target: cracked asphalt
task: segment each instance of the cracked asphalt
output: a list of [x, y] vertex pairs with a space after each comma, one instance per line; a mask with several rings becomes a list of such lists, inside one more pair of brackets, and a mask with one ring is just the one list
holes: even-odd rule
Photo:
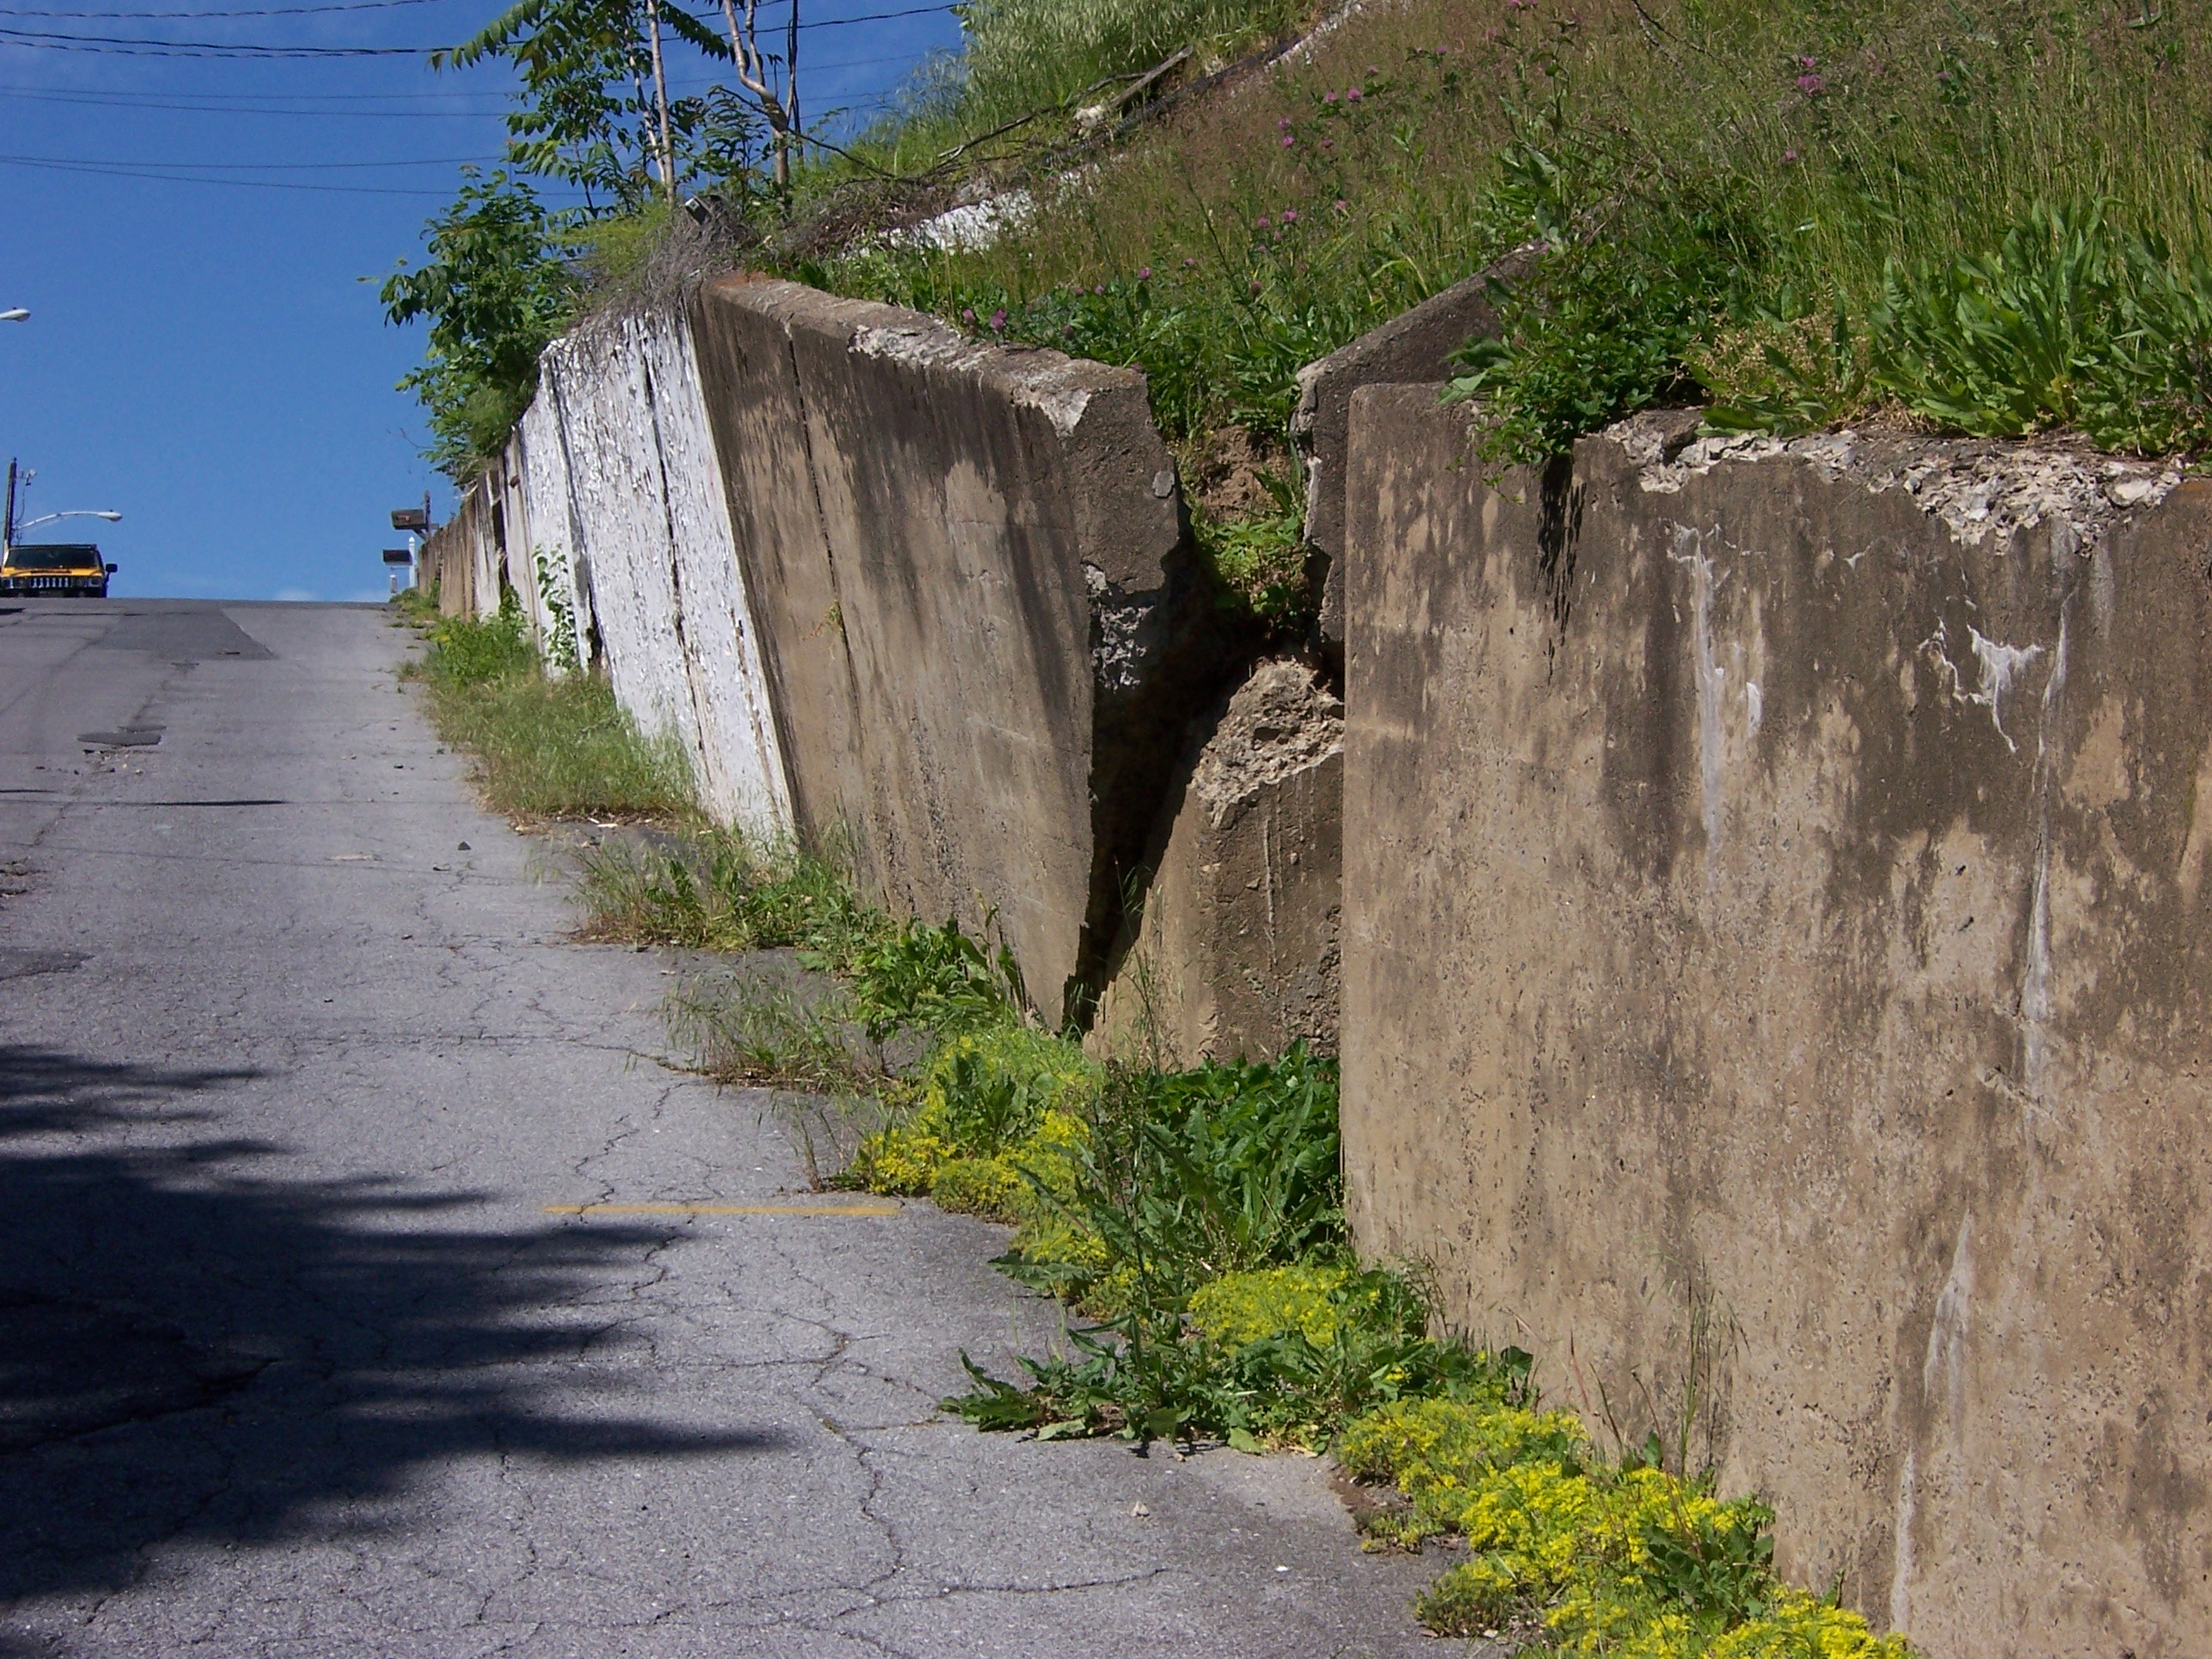
[[804, 1194], [798, 1161], [758, 1100], [665, 1069], [657, 1006], [672, 964], [657, 955], [571, 944], [562, 892], [538, 877], [532, 843], [482, 811], [392, 673], [412, 639], [371, 607], [37, 601], [0, 613], [0, 1653], [82, 1655], [1393, 1655], [1436, 1651], [1407, 1611], [1436, 1564], [1363, 1554], [1316, 1461], [1015, 1442], [941, 1417], [963, 1347], [995, 1366], [1051, 1332], [1050, 1311], [988, 1269], [998, 1231], [916, 1203], [886, 1215], [552, 1213], [557, 1206], [775, 1205]]

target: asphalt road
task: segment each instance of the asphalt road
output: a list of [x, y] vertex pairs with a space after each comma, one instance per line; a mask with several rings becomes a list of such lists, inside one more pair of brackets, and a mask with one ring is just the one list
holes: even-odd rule
[[[392, 673], [411, 639], [373, 608], [40, 601], [0, 611], [0, 1652], [83, 1655], [1283, 1656], [1435, 1654], [1407, 1606], [1439, 1564], [1362, 1555], [1316, 1461], [1015, 1442], [940, 1417], [962, 1347], [994, 1362], [1048, 1316], [986, 1267], [1000, 1235], [918, 1203], [873, 1216], [746, 1212], [805, 1200], [795, 1157], [756, 1100], [665, 1070], [657, 1008], [670, 965], [655, 955], [573, 945], [560, 888], [534, 877], [533, 844], [481, 812]], [[560, 1213], [585, 1205], [722, 1208]]]

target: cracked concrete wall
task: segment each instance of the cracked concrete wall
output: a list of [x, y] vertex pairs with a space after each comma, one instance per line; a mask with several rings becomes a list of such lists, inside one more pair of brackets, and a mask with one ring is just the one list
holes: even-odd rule
[[763, 648], [799, 823], [815, 837], [848, 837], [862, 884], [891, 908], [999, 930], [1015, 951], [1033, 997], [1051, 1015], [1081, 1012], [1118, 924], [1120, 884], [1140, 858], [1189, 708], [1212, 694], [1204, 607], [1193, 574], [1173, 462], [1151, 424], [1142, 375], [1042, 351], [985, 346], [915, 312], [837, 298], [793, 283], [738, 276], [707, 283], [694, 298], [691, 319], [741, 564], [760, 607]]
[[1694, 417], [1638, 421], [1488, 488], [1465, 459], [1468, 419], [1425, 387], [1368, 387], [1353, 398], [1349, 452], [1343, 1060], [1348, 1206], [1362, 1250], [1431, 1259], [1455, 1323], [1536, 1349], [1551, 1396], [1593, 1414], [1607, 1400], [1633, 1440], [1683, 1408], [1685, 1379], [1698, 1376], [1694, 1454], [1710, 1447], [1729, 1491], [1759, 1490], [1779, 1508], [1778, 1564], [1945, 1656], [2212, 1651], [2212, 964], [2204, 878], [2212, 836], [2212, 483], [2070, 451], [1838, 434], [1789, 443], [1697, 439]]
[[[542, 359], [540, 394], [522, 425], [522, 476], [529, 488], [528, 520], [575, 607], [580, 645], [608, 675], [618, 701], [648, 733], [673, 733], [692, 762], [703, 805], [713, 817], [773, 839], [790, 833], [792, 815], [787, 776], [745, 580], [732, 542], [732, 520], [706, 416], [688, 325], [681, 315], [644, 314], [604, 319], [556, 343]], [[548, 629], [551, 615], [531, 581], [537, 625]]]
[[1309, 662], [1283, 659], [1263, 661], [1236, 691], [1192, 724], [1184, 759], [1146, 862], [1151, 874], [1135, 928], [1127, 926], [1088, 1045], [1098, 1054], [1134, 1054], [1173, 1067], [1210, 1059], [1273, 1059], [1301, 1038], [1319, 1052], [1334, 1053], [1338, 1034], [1343, 706]]

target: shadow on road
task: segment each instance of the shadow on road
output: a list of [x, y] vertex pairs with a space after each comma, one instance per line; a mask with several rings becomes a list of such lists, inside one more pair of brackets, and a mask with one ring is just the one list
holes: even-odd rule
[[495, 1233], [453, 1225], [477, 1195], [406, 1194], [390, 1183], [284, 1183], [264, 1173], [281, 1147], [221, 1136], [221, 1095], [260, 1074], [113, 1065], [42, 1048], [0, 1044], [0, 1598], [114, 1587], [132, 1578], [146, 1547], [171, 1540], [247, 1542], [377, 1528], [397, 1511], [414, 1466], [473, 1455], [526, 1454], [563, 1459], [695, 1455], [763, 1449], [770, 1437], [737, 1431], [703, 1431], [623, 1416], [608, 1369], [562, 1365], [611, 1322], [591, 1295], [648, 1273], [642, 1258], [663, 1235], [649, 1229], [539, 1226]]

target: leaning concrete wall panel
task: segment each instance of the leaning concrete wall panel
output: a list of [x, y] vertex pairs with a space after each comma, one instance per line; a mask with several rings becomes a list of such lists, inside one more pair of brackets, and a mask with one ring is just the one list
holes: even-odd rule
[[1426, 388], [1369, 388], [1354, 399], [1350, 449], [1344, 984], [1345, 1132], [1351, 1215], [1364, 1250], [1432, 1259], [1455, 1321], [1540, 1349], [1553, 1397], [1590, 1413], [1672, 1416], [1695, 1381], [1696, 1446], [1780, 1510], [1778, 1564], [1942, 1656], [2212, 1652], [2212, 962], [2203, 878], [2212, 835], [2212, 486], [2081, 453], [1838, 434], [1783, 444], [1692, 438], [1695, 422], [1643, 421], [1490, 489], [1462, 460], [1467, 422]]
[[729, 511], [708, 423], [689, 329], [680, 316], [641, 321], [631, 333], [652, 396], [654, 431], [658, 434], [683, 648], [682, 661], [702, 736], [702, 787], [708, 807], [722, 821], [752, 825], [781, 836], [792, 823], [788, 791], [744, 574], [735, 554]]
[[1110, 943], [1119, 877], [1139, 855], [1188, 702], [1165, 714], [1158, 701], [1188, 694], [1177, 679], [1194, 616], [1172, 463], [1150, 423], [1141, 376], [1051, 354], [981, 345], [918, 313], [835, 298], [790, 283], [733, 277], [707, 285], [694, 304], [695, 325], [746, 578], [765, 598], [763, 647], [804, 822], [815, 835], [849, 830], [864, 880], [892, 906], [977, 927], [994, 916], [1042, 1006], [1054, 1014]]
[[645, 364], [624, 326], [563, 339], [548, 351], [540, 376], [557, 399], [567, 441], [570, 495], [580, 538], [592, 567], [595, 612], [610, 679], [618, 701], [647, 733], [673, 732], [688, 755], [700, 754], [701, 730], [684, 665], [660, 448]]

